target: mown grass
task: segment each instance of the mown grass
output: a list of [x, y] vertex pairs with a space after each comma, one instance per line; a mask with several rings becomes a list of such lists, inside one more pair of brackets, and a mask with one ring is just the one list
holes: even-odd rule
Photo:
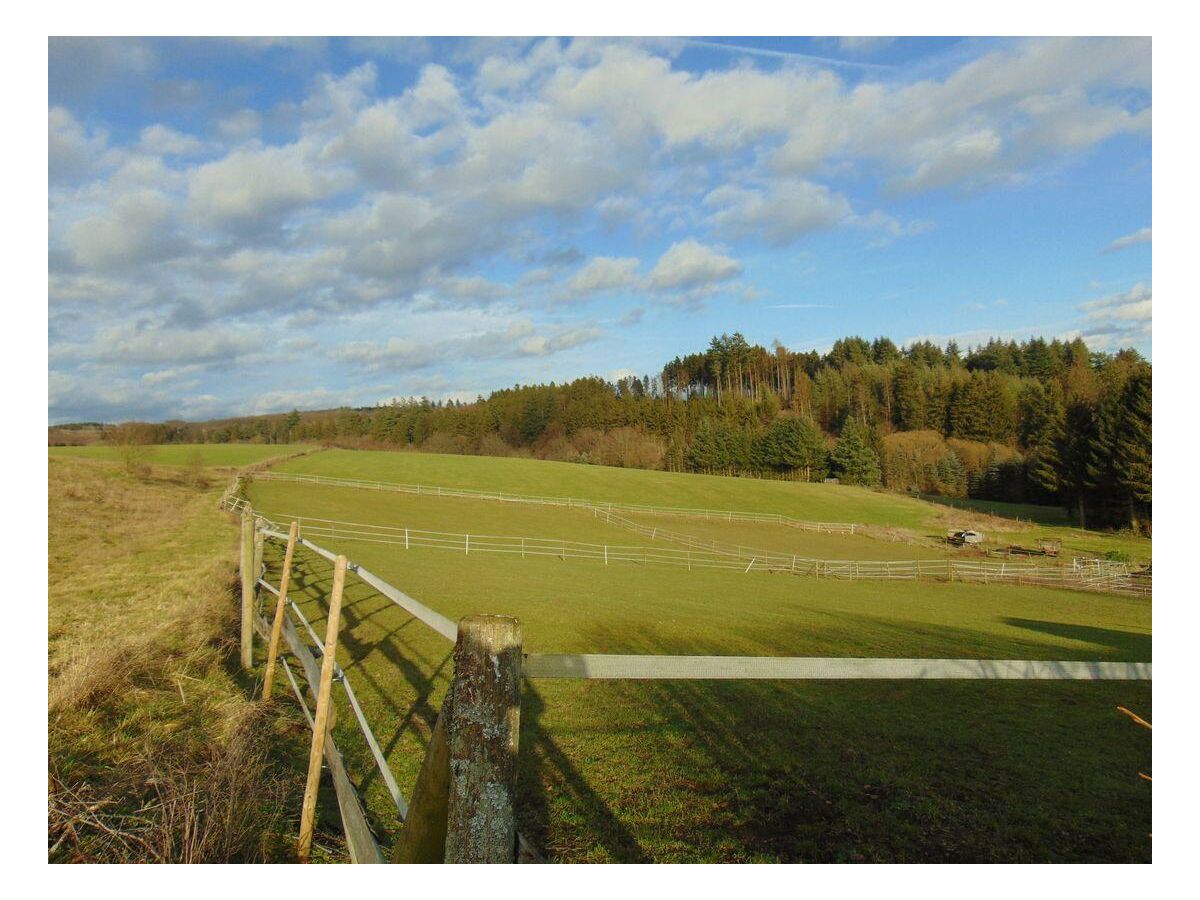
[[1044, 525], [1069, 525], [1070, 520], [1065, 510], [1060, 507], [1021, 503], [1013, 503], [966, 498], [945, 497], [929, 494], [919, 494], [921, 499], [929, 502], [954, 508], [982, 512], [990, 515]]
[[280, 471], [342, 477], [579, 498], [599, 501], [776, 513], [813, 521], [850, 522], [906, 529], [926, 543], [944, 536], [948, 528], [978, 528], [988, 534], [990, 547], [1016, 543], [1035, 548], [1038, 539], [1062, 540], [1064, 556], [1102, 556], [1113, 549], [1141, 562], [1151, 560], [1151, 540], [1136, 535], [1078, 529], [1056, 523], [1043, 507], [1036, 526], [1014, 518], [1034, 519], [1002, 508], [1006, 505], [971, 502], [953, 506], [895, 493], [852, 486], [802, 483], [641, 470], [511, 458], [444, 455], [409, 452], [331, 450], [279, 464]]
[[[521, 828], [554, 861], [1149, 861], [1150, 789], [1136, 774], [1149, 768], [1150, 738], [1114, 711], [1118, 703], [1151, 713], [1150, 683], [818, 682], [525, 682], [522, 711]], [[479, 612], [513, 615], [522, 621], [527, 651], [711, 654], [1150, 660], [1151, 606], [1145, 599], [1006, 585], [852, 582], [473, 554], [321, 539], [451, 618]], [[345, 601], [340, 656], [404, 790], [410, 790], [451, 674], [450, 644], [351, 577]], [[288, 462], [288, 470], [654, 503], [688, 503], [814, 515], [798, 509], [814, 486], [732, 480], [713, 493], [689, 496], [684, 476], [576, 467], [522, 461], [406, 454], [330, 454]], [[263, 509], [459, 532], [526, 533], [532, 528], [580, 540], [634, 537], [570, 510], [257, 481], [248, 494]], [[398, 823], [364, 745], [345, 715], [337, 729], [381, 835], [394, 835]], [[320, 633], [330, 577], [328, 564], [306, 552], [300, 554], [293, 594]], [[751, 545], [762, 526], [732, 526], [721, 539]], [[858, 507], [835, 518], [861, 518], [871, 492], [850, 492]], [[267, 556], [275, 579], [282, 550], [272, 545]], [[614, 487], [580, 480], [613, 474]], [[838, 537], [877, 549], [880, 541]], [[688, 531], [691, 520], [671, 520], [676, 530]], [[542, 482], [527, 467], [549, 467]], [[873, 512], [890, 525], [885, 504]]]
[[[249, 465], [311, 448], [307, 445], [225, 444], [167, 444], [150, 446], [146, 462], [153, 465], [174, 466], [190, 466], [199, 458], [205, 467], [237, 467]], [[49, 447], [50, 459], [90, 459], [108, 461], [117, 461], [121, 458], [117, 449], [105, 444], [76, 447]]]
[[[237, 668], [236, 527], [215, 508], [219, 490], [202, 490], [187, 474], [161, 468], [145, 479], [131, 477], [116, 465], [52, 456], [49, 461], [48, 696], [48, 848], [51, 862], [219, 862], [290, 860], [303, 785], [309, 731], [293, 704], [261, 704], [249, 699], [254, 685]], [[339, 856], [337, 828], [318, 837], [323, 856]]]
[[[259, 481], [253, 488], [256, 506], [272, 516], [320, 518], [458, 534], [557, 539], [602, 545], [659, 547], [668, 550], [680, 550], [686, 546], [678, 541], [654, 539], [596, 517], [587, 509], [470, 500], [272, 481]], [[723, 523], [692, 519], [622, 513], [624, 518], [648, 528], [659, 528], [725, 544], [741, 542], [748, 548], [826, 559], [891, 559], [938, 558], [956, 553], [950, 546], [930, 547], [845, 534], [820, 534], [772, 524], [744, 523], [732, 531]]]

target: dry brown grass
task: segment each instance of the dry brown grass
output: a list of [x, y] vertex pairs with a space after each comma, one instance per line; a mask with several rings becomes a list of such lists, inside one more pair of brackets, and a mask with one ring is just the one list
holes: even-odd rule
[[[205, 491], [180, 472], [133, 478], [111, 463], [50, 459], [49, 546], [48, 847], [51, 862], [205, 862], [282, 860], [291, 858], [307, 753], [307, 728], [292, 704], [252, 702], [253, 687], [237, 669], [236, 526], [215, 510], [217, 491]], [[325, 835], [320, 843], [328, 848], [338, 841]]]

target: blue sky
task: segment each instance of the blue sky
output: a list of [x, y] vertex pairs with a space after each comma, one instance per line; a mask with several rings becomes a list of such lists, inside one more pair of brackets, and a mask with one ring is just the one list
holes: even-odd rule
[[656, 371], [674, 355], [702, 349], [714, 333], [741, 331], [752, 341], [823, 350], [845, 334], [974, 343], [985, 337], [1083, 337], [1097, 350], [1131, 346], [1151, 354], [1151, 113], [1149, 40], [811, 39], [432, 40], [367, 38], [342, 40], [51, 39], [49, 50], [49, 421], [197, 418], [388, 401], [392, 397], [469, 398], [509, 384]]

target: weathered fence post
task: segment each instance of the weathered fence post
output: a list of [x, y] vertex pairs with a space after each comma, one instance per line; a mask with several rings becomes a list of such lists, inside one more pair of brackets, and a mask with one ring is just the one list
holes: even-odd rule
[[284, 620], [287, 616], [286, 607], [295, 547], [298, 539], [298, 524], [294, 520], [291, 524], [280, 580], [278, 597], [270, 634], [266, 667], [264, 676], [263, 699], [269, 699], [272, 691], [274, 671]]
[[264, 526], [264, 519], [260, 516], [255, 516], [255, 522], [254, 545], [254, 557], [253, 570], [255, 581], [255, 586], [263, 570], [265, 540], [262, 530]]
[[519, 622], [511, 617], [481, 615], [465, 617], [460, 623], [454, 655], [455, 675], [451, 691], [447, 735], [449, 748], [450, 774], [445, 860], [450, 863], [510, 863], [515, 861], [516, 841], [515, 802], [520, 716], [520, 673], [522, 653], [522, 630]]
[[340, 554], [336, 559], [322, 662], [313, 727], [313, 734], [305, 793], [301, 813], [300, 831], [297, 850], [299, 861], [305, 864], [309, 859], [314, 823], [315, 811], [327, 730], [329, 725], [331, 701], [331, 686], [334, 673], [338, 630], [347, 563], [347, 558]]
[[254, 588], [257, 578], [253, 570], [254, 564], [254, 521], [251, 509], [247, 507], [242, 513], [241, 528], [241, 554], [240, 558], [241, 578], [241, 622], [240, 651], [242, 669], [251, 670], [253, 661], [253, 610]]
[[451, 700], [448, 694], [437, 720], [413, 791], [412, 798], [402, 832], [393, 852], [392, 863], [442, 863], [445, 858], [450, 777], [449, 748], [447, 734]]

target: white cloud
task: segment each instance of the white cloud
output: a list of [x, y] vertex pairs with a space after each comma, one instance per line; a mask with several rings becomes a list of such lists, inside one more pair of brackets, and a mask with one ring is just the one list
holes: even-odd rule
[[114, 157], [108, 147], [107, 131], [85, 128], [70, 111], [61, 107], [50, 107], [48, 115], [48, 170], [50, 183], [77, 179], [94, 173]]
[[573, 296], [578, 297], [632, 286], [637, 283], [637, 274], [640, 262], [637, 258], [596, 257], [591, 260], [569, 279], [566, 286], [569, 293]]
[[195, 137], [180, 132], [164, 124], [154, 124], [141, 130], [139, 140], [139, 148], [148, 153], [163, 156], [184, 156], [197, 154], [204, 149], [204, 144]]
[[[546, 326], [543, 303], [636, 287], [667, 301], [695, 300], [724, 290], [753, 297], [739, 261], [766, 244], [787, 245], [818, 229], [870, 229], [872, 245], [918, 232], [930, 223], [901, 221], [872, 190], [879, 182], [909, 192], [974, 186], [1032, 177], [1115, 135], [1149, 133], [1149, 43], [1141, 40], [1019, 40], [1006, 42], [943, 75], [912, 81], [857, 62], [853, 79], [818, 61], [778, 54], [762, 65], [750, 51], [732, 50], [728, 67], [689, 73], [673, 60], [680, 42], [611, 40], [469, 41], [430, 64], [430, 44], [361, 41], [350, 57], [403, 55], [415, 76], [401, 91], [370, 62], [333, 74], [320, 42], [270, 44], [272, 59], [302, 53], [311, 88], [270, 107], [246, 108], [246, 94], [218, 98], [153, 76], [158, 60], [149, 41], [54, 41], [50, 47], [53, 106], [49, 111], [51, 350], [70, 359], [102, 361], [106, 384], [125, 384], [143, 412], [183, 382], [163, 374], [240, 351], [243, 329], [287, 324], [319, 335], [329, 378], [341, 377], [327, 347], [360, 343], [372, 366], [435, 367], [430, 347], [468, 359], [522, 359], [530, 374], [542, 373], [531, 361], [598, 338], [593, 325]], [[111, 129], [100, 119], [104, 105], [85, 103], [87, 64], [103, 82], [142, 79], [158, 92], [187, 89], [212, 120], [142, 118]], [[383, 341], [398, 319], [419, 310], [489, 312], [452, 330], [403, 335], [410, 344]], [[633, 255], [650, 243], [671, 248], [642, 267]], [[183, 355], [157, 361], [154, 340]], [[264, 42], [240, 42], [241, 54], [263, 54]], [[511, 319], [516, 305], [530, 318], [525, 332]], [[1140, 232], [1114, 241], [1113, 251], [1140, 241]], [[236, 336], [233, 346], [214, 341], [223, 329]], [[1131, 310], [1108, 313], [1106, 321], [1126, 322]], [[599, 232], [610, 255], [595, 257]]]
[[897, 186], [908, 191], [918, 191], [941, 187], [969, 180], [994, 168], [1002, 150], [1003, 142], [999, 135], [990, 128], [970, 133], [923, 141], [915, 153], [924, 160], [909, 174], [896, 180]]
[[485, 360], [546, 356], [574, 348], [598, 339], [603, 333], [597, 326], [585, 325], [566, 328], [538, 329], [530, 319], [519, 319], [505, 326], [496, 324], [462, 333], [430, 339], [393, 336], [383, 342], [358, 341], [341, 344], [330, 355], [336, 360], [353, 364], [372, 372], [408, 372], [427, 368], [453, 360], [470, 366]]
[[262, 128], [262, 116], [257, 110], [245, 108], [226, 116], [218, 122], [217, 127], [220, 134], [229, 140], [240, 142], [256, 136]]
[[1106, 247], [1103, 252], [1108, 253], [1114, 252], [1143, 243], [1150, 243], [1152, 239], [1152, 229], [1149, 227], [1144, 227], [1134, 232], [1118, 238]]
[[102, 271], [138, 265], [166, 257], [178, 248], [170, 227], [174, 207], [169, 197], [158, 191], [143, 189], [119, 195], [105, 211], [76, 221], [65, 232], [63, 241], [76, 266]]
[[237, 150], [222, 159], [200, 166], [192, 176], [189, 194], [190, 207], [201, 217], [216, 223], [260, 222], [325, 198], [347, 183], [344, 177], [315, 168], [307, 159], [302, 145], [290, 145], [285, 147], [261, 147]]
[[649, 276], [649, 284], [652, 289], [662, 291], [693, 289], [728, 280], [740, 274], [743, 268], [737, 261], [693, 239], [687, 239], [673, 245], [662, 255]]
[[734, 238], [759, 236], [772, 243], [784, 245], [809, 232], [833, 227], [851, 215], [851, 206], [845, 197], [820, 184], [798, 179], [781, 179], [766, 189], [741, 188], [728, 185], [717, 188], [704, 198], [704, 205], [712, 209], [709, 221], [714, 227]]
[[174, 328], [160, 321], [143, 320], [103, 329], [90, 346], [75, 349], [85, 352], [90, 360], [102, 363], [140, 367], [168, 364], [174, 368], [190, 364], [229, 365], [242, 356], [261, 350], [262, 334], [250, 329], [237, 330], [226, 325], [210, 328]]
[[1095, 299], [1081, 304], [1078, 308], [1084, 315], [1081, 333], [1085, 341], [1096, 349], [1105, 350], [1142, 343], [1150, 339], [1152, 330], [1152, 292], [1150, 287], [1143, 283], [1137, 283], [1128, 291]]

